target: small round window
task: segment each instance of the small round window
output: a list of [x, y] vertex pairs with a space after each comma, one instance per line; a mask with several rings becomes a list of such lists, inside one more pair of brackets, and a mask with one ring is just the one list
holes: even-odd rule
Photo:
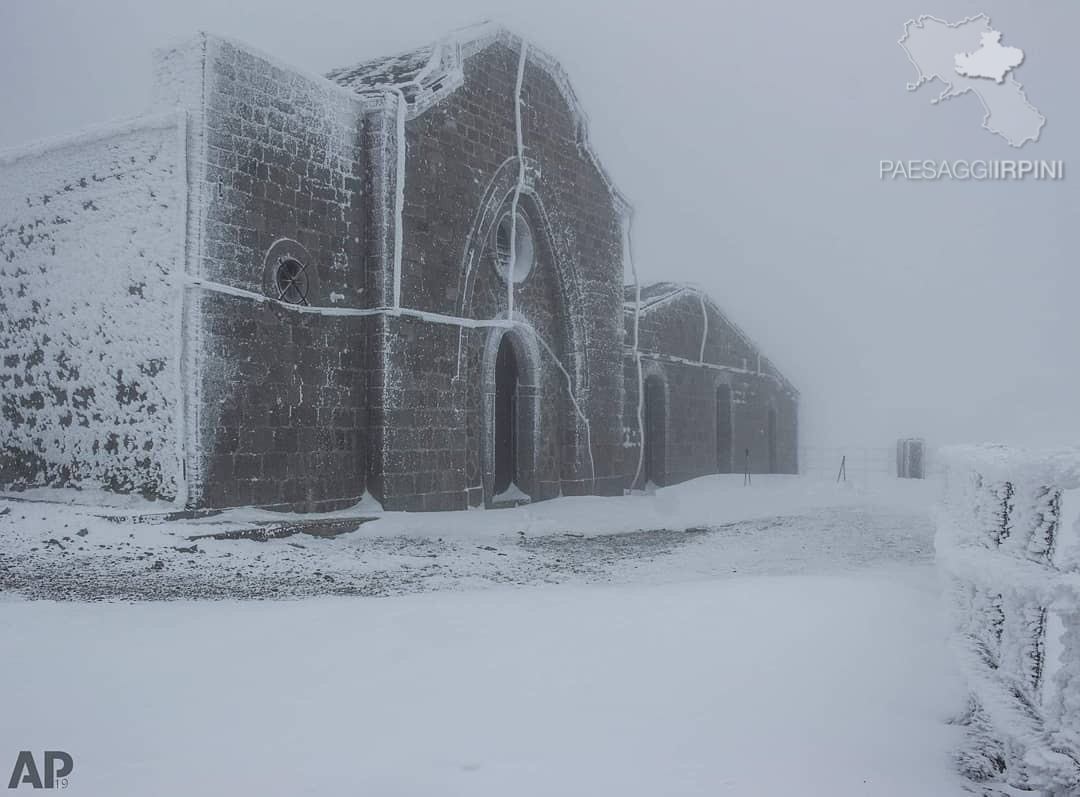
[[535, 262], [535, 246], [532, 230], [524, 214], [519, 211], [514, 216], [509, 212], [504, 213], [497, 224], [495, 232], [495, 250], [499, 272], [505, 279], [508, 273], [516, 284], [523, 282], [531, 271]]
[[295, 258], [289, 257], [280, 257], [278, 261], [275, 282], [279, 300], [287, 303], [304, 305], [308, 304], [308, 297], [309, 283], [305, 265]]

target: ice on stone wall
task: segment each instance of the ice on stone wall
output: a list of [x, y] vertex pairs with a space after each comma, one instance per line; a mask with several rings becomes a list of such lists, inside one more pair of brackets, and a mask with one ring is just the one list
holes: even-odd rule
[[0, 428], [0, 481], [11, 484], [104, 486], [109, 489], [175, 499], [182, 493], [180, 454], [180, 323], [186, 201], [184, 174], [184, 116], [174, 111], [0, 156]]

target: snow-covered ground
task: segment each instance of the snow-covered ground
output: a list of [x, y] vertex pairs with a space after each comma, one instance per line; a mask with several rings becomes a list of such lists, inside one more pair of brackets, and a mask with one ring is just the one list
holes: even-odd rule
[[[496, 585], [577, 581], [634, 582], [739, 574], [812, 572], [889, 561], [930, 561], [932, 531], [926, 508], [934, 495], [930, 483], [897, 482], [870, 490], [792, 477], [756, 477], [752, 488], [743, 488], [741, 476], [714, 476], [636, 496], [568, 498], [512, 509], [442, 513], [383, 513], [372, 501], [339, 513], [299, 516], [241, 509], [194, 521], [161, 521], [167, 507], [127, 500], [114, 507], [30, 502], [50, 495], [47, 490], [19, 494], [20, 501], [0, 499], [0, 588], [33, 597], [95, 598], [274, 597], [338, 594], [384, 595]], [[344, 523], [351, 517], [367, 521], [334, 538], [301, 533], [264, 541], [211, 539], [205, 535], [263, 531], [257, 524]]]
[[[521, 509], [439, 515], [385, 515], [339, 537], [199, 541], [200, 554], [175, 553], [164, 566], [89, 544], [119, 545], [124, 540], [156, 557], [200, 522], [128, 526], [45, 504], [10, 503], [1, 528], [6, 582], [34, 595], [26, 568], [55, 560], [49, 574], [72, 568], [65, 594], [107, 595], [107, 589], [74, 589], [80, 571], [99, 581], [154, 574], [141, 591], [116, 589], [110, 594], [171, 594], [185, 575], [204, 585], [240, 570], [239, 581], [285, 583], [290, 567], [313, 566], [356, 589], [390, 597], [322, 596], [282, 601], [26, 601], [10, 592], [0, 604], [6, 722], [0, 724], [0, 759], [22, 749], [61, 749], [73, 754], [70, 794], [677, 795], [962, 795], [949, 758], [962, 733], [945, 722], [963, 706], [963, 690], [946, 650], [928, 513], [931, 485], [902, 482], [875, 493], [794, 479], [762, 479], [750, 490], [719, 476], [640, 497], [566, 500]], [[33, 545], [65, 521], [73, 546]], [[297, 554], [288, 568], [275, 562], [286, 551]]]

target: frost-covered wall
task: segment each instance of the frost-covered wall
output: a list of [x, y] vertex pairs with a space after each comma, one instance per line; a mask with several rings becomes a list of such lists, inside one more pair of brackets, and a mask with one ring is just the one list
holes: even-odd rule
[[[383, 198], [383, 187], [373, 182], [363, 164], [377, 161], [386, 133], [379, 114], [366, 121], [364, 100], [326, 79], [301, 73], [241, 44], [203, 33], [181, 47], [157, 54], [157, 103], [182, 105], [192, 118], [188, 165], [191, 182], [191, 269], [186, 326], [193, 372], [189, 503], [200, 508], [250, 504], [297, 509], [326, 509], [355, 502], [365, 492], [368, 330], [375, 320], [347, 313], [375, 305], [381, 268], [366, 268], [365, 258], [381, 251], [369, 238], [384, 232], [384, 225], [366, 222], [379, 216], [364, 203]], [[302, 262], [308, 282], [304, 306], [277, 301], [276, 258], [288, 255]]]
[[943, 450], [945, 489], [936, 542], [937, 556], [949, 582], [955, 647], [971, 692], [967, 741], [957, 757], [964, 773], [976, 781], [1063, 796], [1080, 793], [1080, 449], [1042, 455], [987, 446]]
[[[568, 93], [559, 68], [530, 44], [522, 62], [522, 40], [503, 32], [464, 54], [461, 78], [442, 99], [410, 116], [406, 123], [400, 306], [444, 317], [483, 321], [508, 318], [511, 306], [506, 282], [498, 272], [492, 244], [494, 223], [511, 206], [521, 170], [515, 110], [520, 66], [524, 176], [517, 207], [534, 232], [537, 262], [526, 279], [514, 287], [513, 318], [520, 326], [512, 338], [521, 348], [519, 360], [530, 373], [521, 411], [531, 421], [518, 443], [529, 452], [519, 455], [517, 478], [534, 501], [565, 494], [621, 494], [622, 205], [584, 145], [584, 118]], [[382, 385], [372, 384], [370, 424], [375, 490], [387, 508], [418, 510], [457, 509], [492, 501], [493, 459], [494, 344], [502, 328], [441, 323], [419, 316], [394, 317], [384, 318]]]
[[[635, 288], [627, 287], [625, 304], [624, 391], [624, 473], [626, 487], [647, 477], [658, 483], [671, 484], [711, 473], [740, 472], [748, 465], [752, 473], [798, 473], [798, 392], [704, 293], [695, 288], [672, 283], [656, 283], [643, 287], [639, 313]], [[641, 426], [662, 429], [648, 463], [642, 463], [642, 474], [638, 473], [641, 431], [638, 424], [638, 361], [640, 357], [642, 384], [655, 384], [651, 418]], [[638, 349], [633, 348], [635, 316], [637, 321]]]
[[180, 324], [186, 212], [184, 115], [171, 112], [48, 144], [31, 151], [0, 156], [0, 483], [4, 486], [47, 485], [99, 485], [107, 489], [172, 499], [183, 498], [181, 439]]

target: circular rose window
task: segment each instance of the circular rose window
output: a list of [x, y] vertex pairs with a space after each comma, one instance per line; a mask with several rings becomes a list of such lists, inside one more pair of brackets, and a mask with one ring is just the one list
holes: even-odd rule
[[494, 244], [499, 272], [505, 279], [509, 274], [515, 283], [522, 283], [531, 271], [535, 262], [535, 245], [532, 229], [524, 214], [518, 210], [516, 216], [507, 211], [500, 219], [496, 226]]

